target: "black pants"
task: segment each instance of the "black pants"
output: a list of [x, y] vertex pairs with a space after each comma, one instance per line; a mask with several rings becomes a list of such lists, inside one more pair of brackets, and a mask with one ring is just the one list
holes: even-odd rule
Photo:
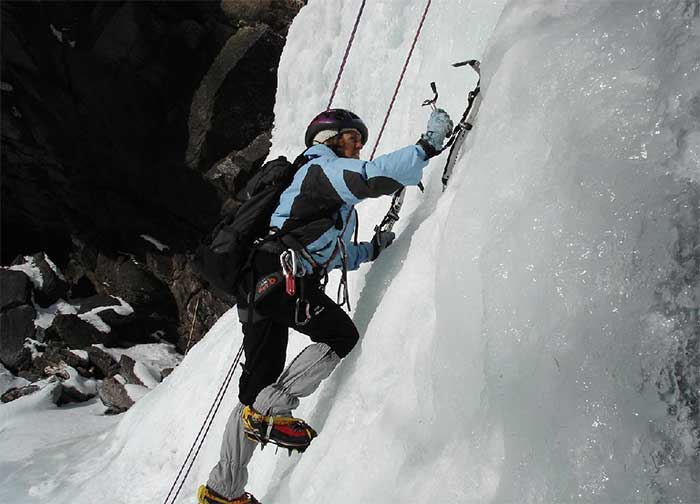
[[[304, 295], [310, 306], [311, 319], [304, 325], [297, 325], [295, 321], [296, 303], [300, 291], [294, 297], [287, 295], [283, 282], [276, 286], [262, 299], [255, 304], [255, 310], [266, 318], [258, 321], [243, 324], [243, 344], [246, 361], [243, 374], [239, 382], [239, 400], [246, 405], [252, 405], [261, 390], [276, 381], [284, 369], [289, 327], [308, 336], [312, 341], [326, 343], [342, 359], [353, 349], [359, 338], [359, 334], [353, 322], [341, 307], [320, 289], [319, 280], [312, 277], [304, 277], [296, 282], [304, 282]], [[254, 271], [252, 275], [255, 281], [280, 269], [278, 255], [262, 252], [258, 252], [253, 263]]]

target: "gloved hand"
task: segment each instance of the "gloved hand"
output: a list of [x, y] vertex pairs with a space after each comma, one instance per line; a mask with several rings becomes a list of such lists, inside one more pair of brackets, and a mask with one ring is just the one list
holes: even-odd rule
[[427, 124], [427, 131], [422, 135], [418, 143], [422, 146], [429, 158], [434, 156], [440, 153], [446, 137], [451, 134], [453, 127], [453, 122], [448, 114], [445, 110], [437, 108], [433, 110]]
[[391, 245], [395, 238], [395, 233], [388, 231], [376, 231], [374, 236], [371, 241], [374, 248], [373, 256], [372, 257], [372, 261], [376, 260], [377, 258], [383, 250]]

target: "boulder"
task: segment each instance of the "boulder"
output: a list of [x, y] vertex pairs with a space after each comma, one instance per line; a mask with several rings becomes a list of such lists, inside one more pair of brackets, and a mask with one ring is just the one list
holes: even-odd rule
[[35, 392], [41, 389], [39, 386], [32, 384], [26, 386], [13, 388], [7, 391], [0, 396], [0, 402], [7, 403], [17, 399]]
[[55, 375], [60, 381], [60, 392], [55, 396], [54, 401], [59, 406], [65, 404], [75, 402], [84, 402], [94, 397], [97, 393], [97, 382], [92, 379], [87, 379], [79, 375], [76, 369], [63, 363], [61, 367], [57, 369]]
[[101, 378], [109, 378], [119, 373], [120, 369], [119, 363], [108, 353], [96, 346], [92, 346], [87, 349], [90, 363], [96, 368], [95, 373], [96, 377]]
[[84, 402], [95, 397], [95, 393], [86, 393], [78, 389], [64, 383], [60, 387], [60, 392], [54, 402], [59, 406], [70, 403], [76, 403]]
[[31, 303], [31, 299], [32, 287], [31, 282], [27, 275], [20, 271], [3, 268], [0, 271], [0, 310], [4, 311], [11, 308]]
[[103, 322], [112, 328], [122, 326], [127, 324], [134, 319], [134, 311], [132, 307], [124, 303], [114, 296], [103, 294], [99, 294], [85, 299], [81, 301], [78, 314], [84, 314], [93, 311], [98, 315]]
[[0, 313], [0, 362], [9, 370], [15, 373], [21, 370], [29, 369], [31, 362], [31, 352], [24, 345], [26, 339], [35, 336], [34, 319], [36, 315], [34, 308], [28, 305], [22, 305], [17, 307], [9, 309]]
[[45, 253], [41, 252], [30, 256], [18, 257], [12, 264], [17, 267], [24, 267], [29, 268], [36, 272], [34, 283], [35, 302], [43, 307], [47, 307], [53, 304], [61, 298], [66, 298], [69, 290], [69, 285], [66, 281], [56, 265]]
[[63, 342], [67, 347], [78, 349], [83, 349], [97, 343], [104, 343], [111, 340], [110, 335], [99, 330], [93, 325], [83, 320], [76, 315], [72, 314], [58, 314], [55, 318], [52, 325], [46, 330], [45, 335], [47, 339]]
[[130, 408], [134, 403], [124, 386], [126, 384], [126, 380], [118, 374], [112, 377], [106, 378], [98, 388], [98, 394], [100, 399], [107, 408], [106, 414], [115, 414], [123, 412]]
[[89, 376], [82, 372], [83, 370], [88, 372], [92, 366], [91, 366], [87, 352], [83, 350], [77, 350], [74, 352], [68, 349], [60, 349], [59, 352], [63, 361], [70, 366], [76, 369], [84, 376]]
[[33, 370], [22, 370], [18, 372], [17, 376], [26, 380], [33, 383], [38, 381], [42, 379], [42, 375], [37, 373]]
[[31, 384], [28, 380], [15, 376], [0, 363], [0, 394], [3, 394], [7, 391], [11, 389], [25, 386]]
[[136, 361], [130, 357], [126, 355], [122, 355], [119, 362], [121, 371], [120, 370], [120, 375], [124, 377], [127, 383], [145, 386], [143, 382], [137, 375], [134, 371], [134, 366], [136, 365]]

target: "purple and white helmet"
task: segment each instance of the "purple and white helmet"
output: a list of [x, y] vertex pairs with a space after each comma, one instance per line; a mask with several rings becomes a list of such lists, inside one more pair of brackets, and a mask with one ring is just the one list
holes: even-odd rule
[[314, 118], [306, 129], [305, 138], [305, 143], [307, 147], [317, 144], [323, 143], [327, 140], [345, 131], [354, 130], [359, 132], [361, 136], [364, 145], [368, 138], [368, 130], [366, 125], [357, 115], [350, 111], [343, 109], [330, 109], [319, 114]]

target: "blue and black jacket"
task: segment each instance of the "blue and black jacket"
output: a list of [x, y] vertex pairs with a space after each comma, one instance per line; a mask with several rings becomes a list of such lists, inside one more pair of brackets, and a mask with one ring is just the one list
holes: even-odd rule
[[349, 270], [356, 270], [361, 263], [371, 261], [374, 254], [373, 245], [369, 242], [356, 243], [352, 240], [357, 224], [357, 217], [354, 206], [364, 199], [393, 194], [403, 186], [418, 185], [428, 161], [424, 149], [418, 145], [411, 145], [368, 161], [339, 157], [326, 145], [315, 145], [306, 150], [304, 154], [312, 158], [298, 170], [291, 184], [280, 197], [280, 203], [272, 215], [270, 225], [292, 235], [306, 249], [314, 263], [304, 258], [302, 263], [307, 273], [317, 273], [344, 266]]

